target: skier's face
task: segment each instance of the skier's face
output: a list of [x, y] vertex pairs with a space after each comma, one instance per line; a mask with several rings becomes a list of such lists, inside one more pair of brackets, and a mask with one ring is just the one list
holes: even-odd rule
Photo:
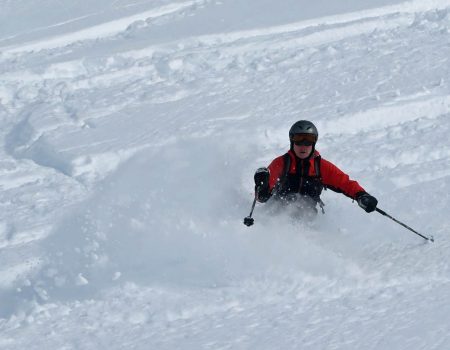
[[313, 147], [314, 146], [310, 146], [298, 145], [294, 144], [293, 149], [294, 147], [294, 152], [298, 158], [303, 159], [304, 159], [308, 158], [312, 151]]

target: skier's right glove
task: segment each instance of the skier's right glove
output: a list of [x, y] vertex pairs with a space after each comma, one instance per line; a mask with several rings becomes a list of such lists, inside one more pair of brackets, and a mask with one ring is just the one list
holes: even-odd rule
[[365, 192], [360, 192], [356, 195], [356, 199], [359, 206], [369, 213], [374, 211], [375, 210], [378, 203], [377, 199], [369, 194]]
[[270, 174], [268, 169], [266, 168], [259, 168], [255, 173], [254, 177], [255, 185], [255, 189], [256, 197], [258, 201], [263, 203], [265, 202], [270, 198], [271, 194], [269, 188], [269, 178]]

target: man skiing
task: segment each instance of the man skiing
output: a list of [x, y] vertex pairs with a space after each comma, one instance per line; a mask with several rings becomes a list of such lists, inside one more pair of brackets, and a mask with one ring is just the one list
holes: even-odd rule
[[317, 213], [317, 204], [323, 209], [323, 203], [320, 196], [323, 189], [329, 189], [343, 194], [357, 201], [358, 205], [367, 212], [373, 212], [376, 208], [378, 202], [376, 198], [367, 193], [360, 185], [332, 163], [322, 158], [315, 148], [318, 137], [318, 130], [311, 121], [302, 120], [293, 124], [289, 132], [290, 150], [284, 155], [278, 157], [272, 161], [268, 168], [259, 168], [254, 175], [255, 185], [255, 193], [257, 201], [264, 203], [272, 196], [283, 203], [290, 203], [294, 202], [306, 211]]

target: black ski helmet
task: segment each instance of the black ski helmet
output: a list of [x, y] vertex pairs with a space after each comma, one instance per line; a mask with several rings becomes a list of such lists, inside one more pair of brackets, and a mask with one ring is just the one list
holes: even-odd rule
[[[317, 143], [318, 137], [318, 131], [316, 127], [312, 122], [305, 120], [300, 120], [293, 124], [289, 132], [290, 145], [290, 149], [293, 150], [294, 148], [294, 143], [293, 139], [294, 135], [299, 134], [310, 134], [315, 136], [315, 140]], [[312, 149], [311, 153], [308, 158], [312, 156], [314, 154], [315, 150], [315, 142], [312, 147]]]
[[316, 127], [312, 122], [305, 120], [300, 120], [293, 124], [289, 131], [289, 139], [292, 141], [293, 136], [296, 134], [310, 134], [315, 135], [317, 141], [319, 134], [318, 136], [318, 131]]

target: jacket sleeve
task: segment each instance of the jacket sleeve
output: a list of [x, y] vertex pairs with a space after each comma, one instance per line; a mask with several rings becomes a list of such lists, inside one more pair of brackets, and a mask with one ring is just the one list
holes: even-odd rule
[[269, 166], [268, 167], [270, 173], [269, 182], [269, 187], [270, 191], [272, 191], [281, 177], [284, 169], [284, 161], [283, 156], [280, 156], [273, 160]]
[[322, 181], [325, 186], [330, 189], [336, 192], [342, 193], [351, 198], [356, 200], [356, 195], [360, 192], [365, 192], [364, 188], [360, 186], [358, 182], [349, 178], [350, 177], [336, 166], [327, 160], [321, 159], [321, 171]]

